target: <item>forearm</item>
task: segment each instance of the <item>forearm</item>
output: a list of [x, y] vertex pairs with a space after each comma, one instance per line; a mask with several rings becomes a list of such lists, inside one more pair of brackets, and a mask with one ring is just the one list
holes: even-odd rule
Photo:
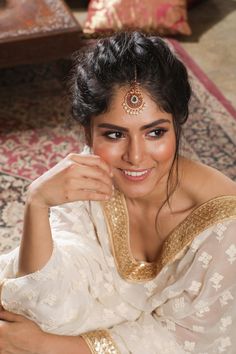
[[44, 208], [35, 204], [28, 200], [25, 207], [24, 223], [23, 232], [20, 248], [19, 261], [18, 276], [22, 276], [36, 271], [42, 268], [46, 264], [50, 257], [52, 253], [53, 247], [53, 243], [51, 234], [51, 230], [49, 220], [49, 209], [46, 207]]
[[78, 336], [62, 336], [51, 334], [45, 334], [44, 332], [44, 339], [45, 340], [41, 341], [41, 346], [40, 351], [36, 354], [87, 354], [91, 354], [91, 352], [83, 338]]

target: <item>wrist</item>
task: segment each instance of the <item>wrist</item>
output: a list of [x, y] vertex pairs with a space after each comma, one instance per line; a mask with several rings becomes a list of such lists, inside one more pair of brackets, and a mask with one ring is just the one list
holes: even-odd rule
[[44, 202], [42, 198], [38, 195], [33, 190], [29, 189], [26, 196], [26, 202], [25, 204], [27, 208], [37, 208], [45, 210], [49, 210], [50, 207]]

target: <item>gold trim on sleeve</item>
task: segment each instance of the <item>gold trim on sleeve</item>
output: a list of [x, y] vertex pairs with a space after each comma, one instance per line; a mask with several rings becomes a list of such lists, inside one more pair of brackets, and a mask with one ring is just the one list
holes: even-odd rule
[[173, 261], [179, 253], [185, 249], [193, 240], [195, 237], [208, 228], [227, 219], [236, 219], [236, 196], [224, 196], [215, 198], [208, 201], [198, 207], [189, 214], [169, 235], [164, 242], [162, 248], [159, 258], [156, 262], [137, 261], [132, 255], [129, 243], [129, 218], [125, 199], [123, 194], [116, 190], [113, 197], [107, 202], [103, 202], [103, 208], [106, 220], [113, 253], [117, 267], [119, 273], [123, 279], [133, 282], [143, 282], [153, 279], [162, 269], [166, 265]]
[[85, 341], [90, 349], [92, 354], [120, 354], [120, 353], [116, 346], [112, 338], [107, 330], [94, 330], [96, 331], [92, 331], [82, 334], [81, 336]]

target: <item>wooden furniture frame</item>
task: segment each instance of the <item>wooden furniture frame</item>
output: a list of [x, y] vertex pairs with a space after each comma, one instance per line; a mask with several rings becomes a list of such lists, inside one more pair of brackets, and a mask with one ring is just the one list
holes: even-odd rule
[[6, 67], [24, 64], [29, 64], [38, 62], [42, 62], [68, 56], [74, 51], [78, 49], [80, 45], [82, 33], [81, 27], [63, 0], [0, 0], [0, 67]]

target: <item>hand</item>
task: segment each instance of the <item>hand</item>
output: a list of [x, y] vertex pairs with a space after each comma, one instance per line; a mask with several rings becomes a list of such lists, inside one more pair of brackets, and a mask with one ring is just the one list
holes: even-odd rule
[[46, 333], [41, 330], [38, 325], [22, 316], [3, 310], [4, 311], [0, 311], [0, 354], [63, 354], [67, 353], [76, 354], [91, 354], [90, 350], [81, 336], [65, 336]]
[[4, 310], [0, 310], [0, 354], [43, 354], [41, 347], [44, 341], [44, 336], [47, 336], [35, 323], [29, 320], [22, 316], [14, 314]]
[[28, 193], [28, 201], [34, 205], [45, 207], [49, 207], [79, 200], [102, 200], [109, 199], [112, 193], [112, 187], [111, 170], [107, 163], [98, 156], [94, 155], [89, 155], [69, 154], [68, 156], [51, 169], [37, 179], [30, 185]]

